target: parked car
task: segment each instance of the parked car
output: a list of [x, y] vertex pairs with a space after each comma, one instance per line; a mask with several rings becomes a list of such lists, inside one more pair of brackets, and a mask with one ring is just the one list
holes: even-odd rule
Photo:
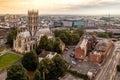
[[70, 55], [69, 56], [73, 58], [75, 57], [74, 53], [70, 53]]
[[74, 61], [72, 61], [72, 64], [76, 64], [76, 62]]

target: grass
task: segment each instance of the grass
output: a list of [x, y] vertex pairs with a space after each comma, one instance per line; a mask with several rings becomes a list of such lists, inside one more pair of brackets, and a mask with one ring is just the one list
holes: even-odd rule
[[0, 57], [0, 71], [4, 69], [8, 68], [21, 58], [20, 56], [12, 53], [7, 53], [1, 56]]
[[4, 47], [0, 47], [0, 51], [1, 53], [4, 49]]

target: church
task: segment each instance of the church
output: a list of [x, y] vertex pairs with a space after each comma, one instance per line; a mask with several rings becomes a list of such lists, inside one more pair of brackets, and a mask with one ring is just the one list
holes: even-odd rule
[[13, 49], [17, 52], [21, 53], [22, 54], [30, 51], [36, 48], [39, 43], [42, 36], [46, 35], [49, 39], [52, 38], [53, 38], [53, 36], [52, 31], [48, 28], [41, 28], [39, 25], [39, 16], [38, 11], [37, 11], [31, 10], [33, 11], [28, 11], [27, 24], [26, 29], [22, 30], [23, 31], [18, 32], [16, 38], [14, 40], [13, 45]]

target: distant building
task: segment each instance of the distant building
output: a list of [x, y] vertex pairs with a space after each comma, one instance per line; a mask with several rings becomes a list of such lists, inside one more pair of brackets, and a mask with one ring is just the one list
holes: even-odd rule
[[77, 45], [75, 49], [75, 53], [73, 54], [75, 54], [75, 58], [78, 59], [85, 59], [87, 51], [87, 46], [88, 40], [86, 36], [85, 36], [81, 38], [81, 40]]
[[96, 45], [94, 50], [90, 53], [90, 57], [89, 58], [91, 62], [94, 62], [99, 63], [105, 60], [105, 59], [109, 54], [111, 50], [113, 47], [113, 42], [111, 40], [105, 39], [100, 41], [96, 44]]
[[86, 29], [84, 30], [88, 33], [100, 32], [105, 33], [106, 31], [102, 29]]
[[88, 21], [86, 26], [89, 27], [96, 27], [95, 21], [94, 20], [90, 20]]
[[73, 23], [73, 27], [84, 27], [85, 25], [86, 24], [82, 21], [74, 21]]
[[62, 21], [64, 27], [72, 27], [73, 26], [73, 22], [71, 21]]
[[56, 21], [52, 24], [54, 24], [54, 27], [62, 27], [63, 25], [61, 21]]

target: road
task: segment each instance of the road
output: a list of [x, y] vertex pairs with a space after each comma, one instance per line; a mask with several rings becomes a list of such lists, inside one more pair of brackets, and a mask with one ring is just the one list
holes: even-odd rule
[[120, 57], [119, 52], [116, 52], [117, 48], [120, 48], [120, 46], [116, 41], [115, 46], [115, 48], [113, 52], [112, 54], [111, 52], [111, 54], [106, 61], [105, 66], [104, 64], [101, 68], [101, 70], [96, 77], [95, 80], [113, 80], [114, 76], [115, 78], [116, 68], [117, 63], [118, 65], [119, 59]]
[[5, 80], [7, 76], [7, 71], [5, 69], [4, 71], [0, 73], [0, 80]]

